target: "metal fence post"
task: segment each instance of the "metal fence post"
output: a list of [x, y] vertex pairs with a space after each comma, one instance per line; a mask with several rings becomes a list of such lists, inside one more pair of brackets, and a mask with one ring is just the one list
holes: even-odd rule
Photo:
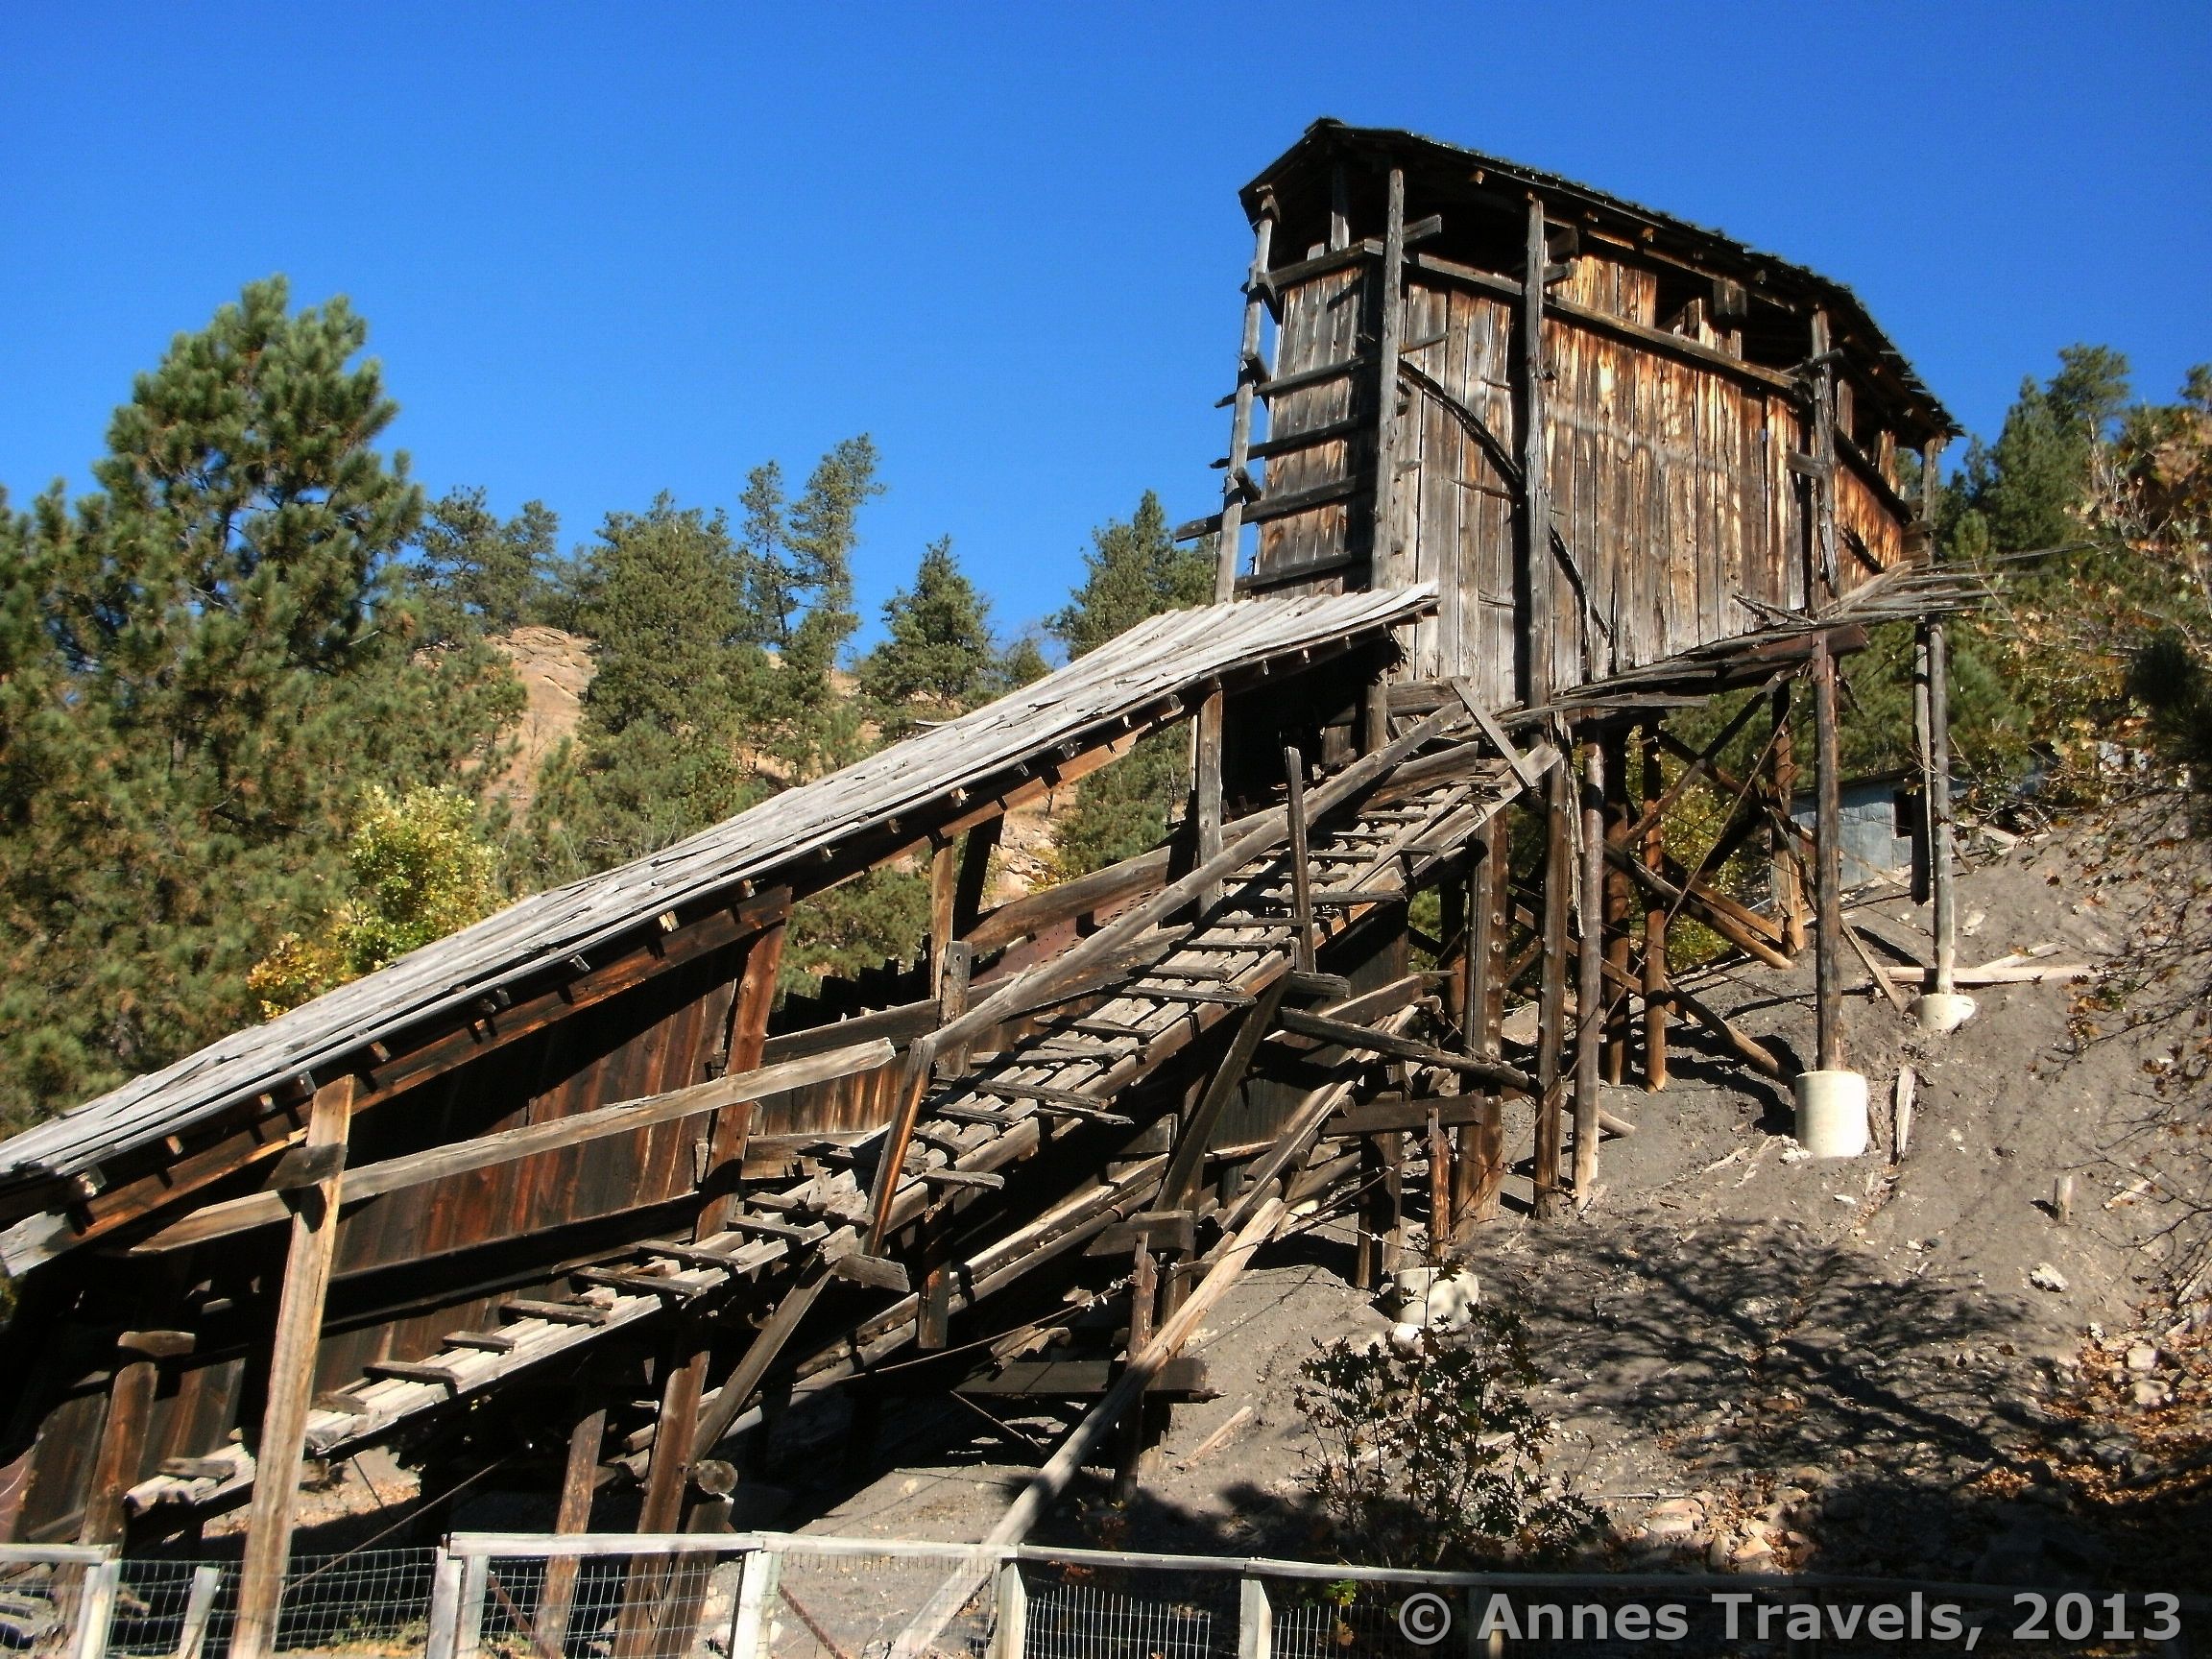
[[1272, 1649], [1273, 1621], [1271, 1602], [1263, 1579], [1247, 1573], [1239, 1579], [1238, 1659], [1269, 1659]]
[[123, 1566], [111, 1547], [103, 1558], [85, 1567], [81, 1596], [75, 1659], [101, 1659], [107, 1650], [109, 1624], [113, 1612]]
[[781, 1550], [764, 1546], [746, 1553], [742, 1566], [735, 1616], [733, 1627], [729, 1659], [753, 1659], [766, 1650], [763, 1638], [767, 1618], [767, 1606], [776, 1590], [781, 1564]]
[[1028, 1597], [1019, 1558], [1009, 1553], [998, 1565], [996, 1577], [995, 1622], [988, 1659], [1024, 1659], [1028, 1608]]
[[453, 1553], [446, 1543], [442, 1542], [437, 1551], [428, 1615], [425, 1659], [453, 1659], [457, 1644], [458, 1624], [464, 1565], [463, 1558]]

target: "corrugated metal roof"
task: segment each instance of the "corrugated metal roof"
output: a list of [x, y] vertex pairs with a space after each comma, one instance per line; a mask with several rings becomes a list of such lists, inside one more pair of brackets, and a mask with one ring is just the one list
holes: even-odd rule
[[905, 813], [947, 793], [1214, 676], [1290, 653], [1379, 631], [1433, 607], [1435, 588], [1238, 602], [1156, 616], [1025, 688], [767, 802], [641, 860], [537, 895], [260, 1025], [241, 1031], [0, 1143], [0, 1185], [76, 1173], [122, 1151], [177, 1132], [418, 1022], [468, 1006], [493, 989], [648, 922], [660, 913], [744, 879], [764, 882], [797, 858]]
[[1257, 215], [1261, 192], [1313, 153], [1332, 147], [1420, 153], [1486, 172], [1491, 187], [1510, 185], [1537, 193], [1551, 205], [1585, 208], [1621, 221], [1687, 238], [1715, 259], [1743, 268], [1745, 274], [1767, 273], [1818, 299], [1836, 313], [1839, 323], [1863, 334], [1873, 350], [1923, 406], [1930, 421], [1948, 436], [1963, 431], [1877, 324], [1862, 300], [1849, 287], [1817, 272], [1741, 241], [1720, 230], [1670, 215], [1566, 178], [1492, 155], [1404, 130], [1358, 127], [1326, 116], [1312, 123], [1293, 145], [1245, 186], [1240, 195], [1248, 215]]

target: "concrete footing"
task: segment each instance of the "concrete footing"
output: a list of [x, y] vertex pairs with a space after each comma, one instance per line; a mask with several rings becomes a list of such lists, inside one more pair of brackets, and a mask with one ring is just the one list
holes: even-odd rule
[[1796, 1138], [1815, 1158], [1855, 1158], [1864, 1153], [1869, 1143], [1867, 1078], [1863, 1074], [1849, 1070], [1815, 1070], [1799, 1073], [1793, 1084], [1796, 1111]]

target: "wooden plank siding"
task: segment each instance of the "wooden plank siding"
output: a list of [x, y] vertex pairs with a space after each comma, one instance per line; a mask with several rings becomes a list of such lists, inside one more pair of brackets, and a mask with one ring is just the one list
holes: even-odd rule
[[[1759, 605], [1800, 610], [1808, 603], [1810, 492], [1789, 462], [1808, 442], [1803, 410], [1782, 390], [1692, 358], [1666, 356], [1562, 308], [1546, 310], [1546, 454], [1554, 530], [1566, 555], [1549, 562], [1551, 682], [1567, 687], [1651, 664], [1763, 627]], [[1527, 620], [1514, 589], [1512, 521], [1518, 485], [1466, 424], [1471, 414], [1511, 457], [1519, 444], [1511, 381], [1512, 303], [1415, 266], [1406, 293], [1406, 425], [1397, 523], [1412, 551], [1410, 577], [1438, 585], [1439, 608], [1407, 629], [1401, 681], [1467, 677], [1492, 707], [1512, 706], [1514, 644]], [[1373, 490], [1371, 439], [1357, 433], [1277, 455], [1267, 463], [1266, 494], [1293, 495], [1368, 467], [1357, 495], [1262, 523], [1257, 574], [1284, 573], [1357, 553], [1357, 560], [1269, 587], [1277, 592], [1338, 592], [1368, 578], [1358, 504]], [[1284, 290], [1278, 377], [1348, 361], [1377, 328], [1378, 263], [1370, 257], [1359, 272], [1332, 270]], [[1840, 588], [1845, 594], [1909, 556], [1896, 496], [1848, 455], [1838, 465]], [[1655, 327], [1658, 276], [1610, 252], [1582, 254], [1551, 291], [1572, 307]], [[1273, 400], [1268, 441], [1372, 416], [1371, 371], [1298, 387]], [[1725, 354], [1729, 339], [1699, 320], [1684, 326], [1682, 337]]]

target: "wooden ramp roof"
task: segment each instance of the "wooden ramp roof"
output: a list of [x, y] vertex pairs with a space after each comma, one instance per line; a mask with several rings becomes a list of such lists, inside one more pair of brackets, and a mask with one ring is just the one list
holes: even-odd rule
[[1028, 686], [800, 788], [795, 788], [645, 858], [531, 898], [264, 1023], [234, 1034], [0, 1143], [0, 1191], [80, 1173], [117, 1154], [176, 1134], [426, 1020], [454, 1017], [517, 981], [647, 925], [670, 909], [746, 882], [773, 882], [805, 860], [1023, 760], [1116, 726], [1197, 684], [1297, 653], [1374, 636], [1434, 607], [1433, 585], [1399, 590], [1237, 602], [1156, 616]]

